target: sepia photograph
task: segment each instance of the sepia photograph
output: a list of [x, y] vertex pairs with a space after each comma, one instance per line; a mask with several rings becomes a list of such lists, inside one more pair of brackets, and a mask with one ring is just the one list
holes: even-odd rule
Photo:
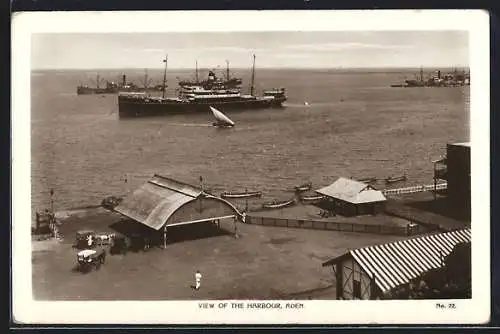
[[[111, 316], [79, 314], [78, 321], [169, 323], [274, 323], [316, 323], [433, 322], [462, 322], [476, 300], [478, 315], [469, 314], [471, 321], [489, 318], [489, 192], [489, 164], [489, 116], [487, 54], [479, 54], [485, 44], [476, 27], [488, 27], [487, 16], [450, 11], [449, 21], [429, 13], [426, 30], [405, 26], [403, 13], [416, 23], [424, 22], [421, 15], [395, 11], [397, 24], [382, 15], [366, 14], [366, 27], [355, 26], [348, 13], [329, 13], [347, 16], [325, 29], [328, 15], [311, 12], [300, 30], [278, 13], [236, 13], [230, 22], [254, 23], [250, 28], [227, 30], [228, 13], [183, 13], [185, 20], [167, 13], [140, 16], [149, 28], [135, 31], [126, 24], [126, 13], [107, 13], [117, 24], [106, 26], [106, 16], [71, 14], [20, 16], [17, 53], [25, 53], [13, 63], [14, 102], [13, 107], [13, 155], [20, 154], [13, 177], [13, 281], [22, 275], [22, 312], [38, 322], [70, 323], [69, 310], [109, 309], [106, 303], [135, 309], [137, 320], [124, 313]], [[400, 317], [381, 313], [380, 306], [402, 311]], [[457, 24], [452, 14], [469, 19]], [[160, 309], [145, 315], [146, 305]], [[86, 22], [95, 22], [98, 28], [88, 29]], [[357, 306], [368, 311], [353, 315]], [[48, 310], [59, 305], [61, 313]], [[186, 315], [172, 315], [186, 308]], [[363, 23], [363, 12], [355, 22]], [[278, 30], [273, 22], [284, 23]]]

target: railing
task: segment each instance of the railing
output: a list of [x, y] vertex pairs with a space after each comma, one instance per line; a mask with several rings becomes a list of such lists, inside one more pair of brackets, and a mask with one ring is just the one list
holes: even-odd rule
[[347, 232], [367, 233], [389, 235], [402, 235], [406, 236], [417, 235], [426, 233], [430, 230], [424, 226], [413, 224], [409, 224], [406, 226], [392, 226], [368, 224], [361, 224], [341, 222], [326, 221], [304, 220], [251, 216], [247, 216], [246, 223], [250, 224], [268, 226], [294, 228], [314, 229]]
[[387, 189], [381, 191], [385, 195], [394, 195], [405, 194], [421, 192], [432, 191], [435, 189], [438, 190], [443, 190], [447, 189], [447, 183], [441, 183], [436, 185], [436, 188], [433, 184], [431, 185], [421, 185], [402, 188], [392, 189]]

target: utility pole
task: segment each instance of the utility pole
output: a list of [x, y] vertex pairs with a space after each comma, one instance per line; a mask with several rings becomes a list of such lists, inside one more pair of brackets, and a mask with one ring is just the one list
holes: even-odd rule
[[54, 191], [52, 187], [50, 190], [50, 194], [51, 198], [50, 196], [51, 206], [51, 211], [53, 214], [54, 210], [54, 200], [53, 202]]
[[166, 55], [165, 59], [163, 61], [165, 64], [163, 80], [162, 98], [166, 97], [165, 96], [166, 84], [166, 76], [168, 60], [168, 55]]

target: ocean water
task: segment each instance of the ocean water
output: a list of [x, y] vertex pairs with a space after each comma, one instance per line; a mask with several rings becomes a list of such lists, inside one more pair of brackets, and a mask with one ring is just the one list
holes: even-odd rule
[[[50, 206], [49, 189], [54, 188], [54, 209], [60, 210], [100, 203], [108, 195], [123, 195], [139, 186], [155, 172], [197, 184], [201, 175], [207, 187], [216, 193], [224, 191], [260, 190], [264, 192], [263, 201], [289, 198], [292, 194], [287, 190], [310, 180], [316, 188], [330, 184], [339, 176], [359, 178], [370, 177], [386, 178], [390, 176], [406, 174], [409, 180], [396, 186], [432, 183], [433, 167], [431, 161], [445, 154], [446, 143], [469, 140], [469, 87], [439, 88], [390, 88], [389, 84], [402, 81], [404, 75], [412, 78], [413, 72], [403, 73], [396, 71], [281, 70], [258, 70], [256, 77], [257, 93], [264, 88], [286, 87], [288, 99], [286, 108], [227, 113], [237, 124], [233, 129], [217, 129], [210, 126], [212, 118], [210, 113], [123, 120], [117, 118], [117, 95], [98, 95], [76, 96], [77, 83], [90, 83], [97, 71], [38, 71], [31, 74], [31, 152], [32, 210], [42, 210]], [[168, 95], [175, 94], [176, 77], [189, 78], [194, 73], [186, 71], [168, 72]], [[116, 81], [122, 71], [100, 71], [100, 77]], [[127, 70], [128, 78], [139, 84], [143, 75], [142, 71]], [[234, 73], [244, 78], [244, 87], [248, 86], [247, 70]], [[160, 70], [149, 74], [157, 84], [162, 74]]]

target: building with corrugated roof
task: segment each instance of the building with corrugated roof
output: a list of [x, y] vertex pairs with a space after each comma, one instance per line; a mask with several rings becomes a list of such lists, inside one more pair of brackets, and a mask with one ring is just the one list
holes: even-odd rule
[[384, 211], [386, 199], [382, 192], [373, 188], [371, 185], [358, 181], [341, 177], [333, 183], [326, 187], [316, 190], [316, 192], [326, 197], [325, 201], [322, 204], [337, 213], [347, 216], [352, 216], [366, 214], [377, 214]]
[[336, 287], [336, 299], [378, 299], [388, 292], [405, 285], [425, 272], [442, 266], [445, 257], [449, 255], [457, 244], [471, 241], [471, 229], [464, 229], [450, 232], [434, 234], [379, 245], [371, 246], [350, 250], [338, 257], [322, 263], [323, 267], [332, 266]]
[[202, 187], [198, 187], [163, 176], [155, 174], [153, 178], [149, 180], [139, 188], [125, 198], [114, 210], [119, 213], [143, 225], [153, 233], [162, 233], [164, 245], [166, 242], [168, 227], [190, 224], [208, 222], [219, 222], [222, 220], [232, 220], [235, 224], [240, 215], [239, 211], [229, 202], [221, 198], [209, 194], [203, 191]]

